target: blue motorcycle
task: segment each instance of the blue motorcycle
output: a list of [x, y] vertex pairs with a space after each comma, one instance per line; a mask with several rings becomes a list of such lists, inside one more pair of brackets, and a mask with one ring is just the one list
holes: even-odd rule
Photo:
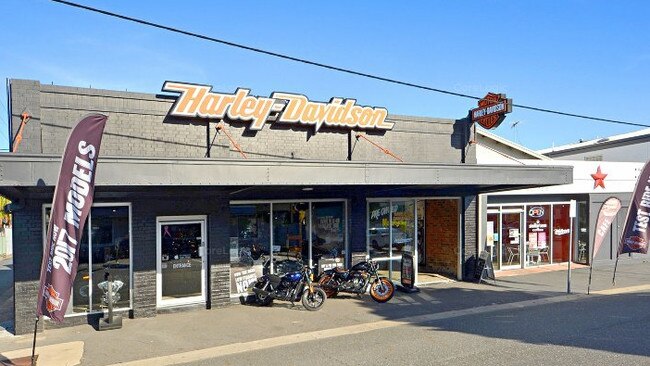
[[282, 276], [271, 274], [267, 274], [259, 278], [253, 287], [256, 301], [259, 305], [264, 306], [271, 305], [274, 299], [291, 302], [293, 304], [300, 300], [305, 308], [310, 311], [317, 311], [323, 306], [326, 300], [327, 296], [323, 289], [313, 284], [313, 273], [311, 268], [304, 266], [301, 270], [287, 273]]

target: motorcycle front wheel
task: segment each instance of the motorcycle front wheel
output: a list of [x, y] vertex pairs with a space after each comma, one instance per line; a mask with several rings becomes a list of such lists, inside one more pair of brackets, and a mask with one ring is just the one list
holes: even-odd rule
[[[269, 295], [264, 296], [256, 292], [255, 295], [255, 300], [258, 305], [263, 306], [268, 306], [272, 304], [273, 298]], [[261, 282], [256, 282], [258, 283], [255, 283], [254, 287], [258, 289], [263, 289], [265, 283]]]
[[380, 277], [379, 280], [371, 284], [370, 291], [371, 296], [375, 301], [380, 303], [384, 303], [388, 301], [393, 297], [395, 289], [393, 283], [386, 277]]
[[333, 279], [331, 275], [325, 275], [319, 280], [319, 284], [321, 287], [325, 292], [328, 298], [330, 298], [334, 297], [338, 295], [338, 287], [336, 283]]
[[320, 288], [314, 288], [314, 292], [310, 293], [308, 288], [304, 291], [301, 297], [302, 303], [305, 308], [310, 311], [315, 311], [319, 310], [324, 304], [327, 296], [324, 290]]

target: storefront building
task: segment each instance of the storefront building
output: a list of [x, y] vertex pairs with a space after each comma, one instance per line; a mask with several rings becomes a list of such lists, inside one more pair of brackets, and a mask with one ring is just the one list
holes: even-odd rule
[[[477, 153], [479, 162], [491, 164], [544, 165], [549, 163], [573, 167], [573, 178], [571, 184], [497, 192], [484, 195], [479, 200], [481, 223], [481, 247], [491, 253], [494, 268], [503, 270], [534, 267], [570, 261], [582, 264], [590, 264], [593, 257], [592, 243], [599, 208], [606, 199], [613, 196], [621, 200], [622, 206], [594, 261], [613, 261], [616, 256], [617, 239], [623, 227], [632, 191], [643, 163], [573, 160], [554, 160], [482, 130], [479, 134]], [[570, 203], [573, 199], [576, 203], [576, 217], [572, 220], [570, 216]]]
[[[456, 120], [386, 115], [381, 108], [363, 107], [336, 97], [329, 103], [313, 103], [303, 98], [291, 109], [293, 95], [275, 92], [272, 98], [252, 97], [246, 89], [220, 94], [198, 85], [184, 102], [182, 92], [160, 95], [47, 85], [28, 80], [9, 80], [11, 136], [21, 135], [23, 141], [9, 154], [0, 155], [0, 192], [12, 199], [14, 246], [15, 325], [16, 335], [32, 332], [45, 231], [61, 156], [71, 126], [87, 113], [102, 113], [108, 116], [97, 169], [95, 199], [85, 229], [87, 233], [80, 246], [80, 262], [64, 326], [95, 321], [106, 308], [100, 285], [106, 272], [122, 283], [117, 302], [118, 312], [131, 317], [149, 317], [171, 309], [188, 308], [208, 309], [232, 303], [247, 294], [247, 286], [261, 273], [290, 271], [302, 263], [324, 268], [348, 265], [369, 255], [395, 282], [400, 280], [400, 260], [403, 253], [413, 254], [419, 274], [437, 273], [464, 280], [473, 274], [472, 263], [478, 252], [478, 194], [499, 190], [571, 183], [571, 168], [552, 164], [535, 166], [477, 165], [475, 146], [469, 143], [474, 127], [465, 119]], [[359, 106], [356, 119], [336, 118]], [[166, 82], [164, 92], [189, 84]], [[391, 150], [392, 156], [377, 148], [373, 143]], [[416, 277], [416, 284], [426, 282], [426, 276]]]

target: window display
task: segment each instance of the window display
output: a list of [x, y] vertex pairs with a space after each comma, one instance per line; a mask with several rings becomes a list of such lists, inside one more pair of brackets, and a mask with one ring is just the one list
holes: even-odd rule
[[318, 264], [319, 272], [324, 269], [335, 267], [344, 267], [345, 263], [345, 239], [344, 202], [314, 202], [312, 205], [312, 257], [314, 260], [314, 264]]
[[230, 238], [231, 294], [245, 293], [250, 284], [254, 283], [262, 274], [264, 265], [268, 265], [271, 251], [270, 234], [270, 204], [253, 204], [249, 205], [230, 205]]
[[300, 271], [304, 265], [329, 268], [345, 266], [346, 256], [346, 224], [345, 201], [333, 201], [256, 203], [246, 204], [232, 203], [230, 207], [230, 235], [231, 295], [242, 295], [248, 292], [248, 287], [264, 274], [272, 273], [281, 276], [289, 272]]
[[549, 252], [550, 250], [550, 221], [551, 205], [532, 205], [527, 206], [526, 219], [527, 240], [526, 253], [526, 266], [532, 265], [549, 264], [550, 260]]
[[[131, 272], [130, 233], [129, 206], [110, 206], [100, 205], [92, 207], [84, 227], [86, 228], [79, 244], [79, 263], [77, 269], [77, 274], [73, 283], [71, 298], [66, 314], [85, 313], [92, 311], [101, 311], [107, 308], [107, 299], [105, 291], [105, 274], [109, 274], [117, 293], [113, 299], [115, 308], [130, 308]], [[44, 230], [46, 230], [51, 208], [47, 207], [44, 218]]]

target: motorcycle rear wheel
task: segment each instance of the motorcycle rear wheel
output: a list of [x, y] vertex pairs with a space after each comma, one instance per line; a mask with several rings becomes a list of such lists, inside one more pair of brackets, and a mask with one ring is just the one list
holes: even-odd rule
[[301, 297], [302, 304], [307, 310], [311, 311], [315, 311], [319, 310], [324, 304], [327, 298], [327, 296], [324, 290], [320, 288], [314, 288], [314, 290], [311, 294], [308, 288], [303, 293]]
[[370, 290], [370, 294], [374, 301], [380, 303], [384, 303], [389, 301], [393, 297], [395, 289], [393, 283], [386, 277], [380, 277], [378, 281], [371, 284]]
[[325, 275], [319, 280], [319, 284], [321, 287], [325, 292], [328, 298], [331, 298], [337, 296], [339, 291], [337, 285], [333, 280], [331, 275]]
[[[263, 296], [257, 293], [255, 293], [255, 299], [256, 303], [260, 306], [269, 306], [272, 304], [273, 298], [269, 295]], [[258, 283], [255, 283], [254, 287], [259, 289], [263, 289], [265, 283], [261, 282], [256, 282]]]

